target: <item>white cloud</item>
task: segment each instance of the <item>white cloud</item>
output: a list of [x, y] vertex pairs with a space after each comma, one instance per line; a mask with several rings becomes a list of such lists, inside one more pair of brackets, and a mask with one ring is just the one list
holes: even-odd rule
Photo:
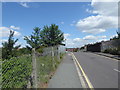
[[83, 40], [80, 38], [76, 38], [72, 40], [75, 42], [79, 42]]
[[20, 30], [20, 27], [16, 27], [12, 25], [11, 27], [10, 25], [10, 29], [19, 30]]
[[89, 13], [93, 13], [93, 11], [87, 8], [86, 11], [87, 12]]
[[106, 36], [98, 36], [88, 35], [82, 38], [85, 40], [95, 40], [104, 39], [108, 37]]
[[82, 20], [78, 21], [76, 25], [78, 29], [82, 31], [83, 32], [89, 33], [93, 33], [96, 34], [101, 33], [106, 31], [106, 29], [113, 28], [117, 28], [118, 26], [118, 18], [113, 16], [104, 16], [99, 15], [95, 16], [90, 16]]
[[0, 39], [0, 43], [7, 42], [7, 39]]
[[107, 31], [104, 29], [88, 29], [86, 30], [81, 31], [85, 33], [97, 34]]
[[[98, 2], [98, 0], [92, 0], [91, 6], [94, 8], [93, 13], [94, 13], [106, 16], [117, 16], [118, 14], [118, 2], [115, 2], [115, 0], [110, 0], [112, 1], [106, 2]], [[116, 0], [117, 1], [119, 0]]]
[[88, 35], [82, 38], [74, 38], [72, 39], [68, 36], [70, 36], [70, 34], [66, 34], [64, 35], [66, 38], [66, 42], [65, 40], [66, 46], [66, 47], [70, 48], [71, 47], [80, 47], [86, 44], [98, 42], [108, 40], [107, 37], [108, 36], [102, 35], [104, 36], [100, 36]]
[[66, 42], [66, 47], [70, 48], [73, 47], [80, 47], [86, 44], [90, 43], [90, 41], [79, 38], [75, 38], [73, 39], [67, 39]]
[[20, 2], [19, 4], [24, 7], [29, 8], [28, 4], [25, 2]]
[[[92, 0], [91, 5], [93, 8], [93, 10], [86, 9], [87, 12], [92, 13], [99, 14], [95, 16], [90, 16], [81, 20], [78, 21], [76, 25], [76, 26], [80, 31], [88, 33], [96, 34], [104, 32], [108, 29], [113, 28], [117, 28], [118, 26], [118, 2], [114, 2], [116, 1], [114, 0], [110, 0], [110, 2], [98, 2], [101, 0]], [[116, 0], [117, 1], [119, 0]]]
[[[0, 27], [0, 37], [8, 37], [11, 29], [7, 27]], [[16, 37], [21, 35], [22, 34], [18, 32], [13, 30], [14, 32], [14, 36]]]
[[96, 38], [96, 37], [92, 35], [89, 35], [82, 38], [85, 40], [95, 40]]
[[110, 36], [111, 39], [118, 36], [117, 34]]

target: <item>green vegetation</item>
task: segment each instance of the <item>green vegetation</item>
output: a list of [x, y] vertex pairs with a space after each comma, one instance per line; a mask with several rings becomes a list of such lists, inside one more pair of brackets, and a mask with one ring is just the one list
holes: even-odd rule
[[72, 51], [74, 52], [78, 52], [79, 48], [76, 48]]
[[39, 27], [35, 27], [33, 30], [35, 31], [31, 33], [33, 34], [29, 36], [25, 36], [24, 39], [25, 41], [26, 39], [26, 41], [30, 46], [31, 47], [27, 46], [27, 47], [32, 48], [39, 48], [37, 47], [41, 46], [40, 32], [40, 28]]
[[[29, 80], [31, 78], [32, 68], [32, 55], [31, 57], [32, 52], [32, 48], [35, 48], [36, 52], [39, 52], [41, 55], [44, 51], [43, 52], [44, 48], [51, 46], [59, 45], [63, 45], [62, 42], [64, 41], [64, 37], [62, 32], [59, 30], [57, 25], [53, 24], [50, 26], [45, 26], [41, 31], [39, 27], [35, 27], [34, 30], [35, 31], [31, 33], [33, 34], [29, 36], [25, 36], [24, 38], [29, 46], [28, 46], [21, 48], [19, 47], [22, 45], [18, 45], [17, 47], [16, 43], [18, 40], [19, 39], [14, 39], [14, 31], [11, 31], [10, 29], [10, 34], [8, 38], [8, 41], [1, 44], [3, 45], [2, 49], [0, 49], [0, 52], [2, 52], [2, 59], [0, 56], [0, 62], [2, 62], [2, 88], [26, 88]], [[47, 83], [50, 77], [49, 76], [51, 73], [55, 71], [55, 70], [58, 66], [61, 61], [62, 58], [64, 54], [60, 54], [60, 60], [59, 60], [57, 55], [53, 57], [50, 55], [37, 57], [37, 69], [38, 75], [40, 82]], [[1, 80], [1, 76], [0, 78]], [[35, 54], [36, 56], [36, 53]], [[33, 77], [32, 78], [33, 80]]]
[[27, 48], [26, 46], [26, 48], [24, 47], [23, 48], [19, 48], [16, 52], [16, 55], [19, 56], [29, 54], [33, 53], [32, 52], [31, 48]]
[[60, 53], [60, 59], [62, 60], [64, 55], [67, 53]]
[[31, 56], [25, 55], [24, 56], [16, 57], [14, 57], [8, 60], [4, 60], [2, 64], [2, 88], [26, 88], [28, 81], [29, 78], [31, 74], [32, 68], [32, 60]]
[[13, 35], [14, 35], [14, 31], [11, 31], [10, 29], [10, 34], [8, 38], [8, 41], [1, 44], [3, 45], [2, 49], [2, 58], [5, 59], [10, 59], [8, 58], [16, 56], [16, 53], [17, 49], [22, 45], [15, 46], [15, 45], [18, 40], [19, 39], [14, 40]]
[[[48, 82], [51, 77], [51, 73], [53, 73], [56, 69], [60, 63], [62, 59], [64, 54], [61, 54], [60, 58], [61, 56], [61, 58], [59, 61], [57, 56], [54, 57], [54, 61], [53, 62], [53, 57], [46, 55], [48, 56], [43, 56], [37, 57], [37, 68], [38, 72], [37, 70], [38, 74], [38, 81], [40, 81], [40, 84], [48, 83]], [[55, 67], [53, 67], [54, 64]]]
[[120, 55], [119, 50], [117, 49], [106, 49], [106, 50], [102, 52], [107, 53], [109, 53], [115, 55]]
[[120, 31], [116, 31], [117, 35], [118, 36], [114, 36], [112, 39], [111, 37], [111, 40], [115, 40], [120, 39]]
[[52, 24], [52, 25], [48, 27], [49, 26], [44, 26], [44, 27], [40, 34], [41, 36], [42, 44], [44, 45], [51, 46], [60, 45], [64, 45], [62, 43], [64, 40], [64, 36], [62, 32], [60, 31], [62, 30], [59, 30], [58, 26], [54, 24]]
[[114, 37], [110, 40], [114, 40], [113, 44], [112, 42], [113, 46], [115, 46], [116, 48], [111, 49], [107, 49], [103, 52], [108, 53], [115, 55], [120, 55], [120, 31], [117, 31], [117, 36]]
[[2, 48], [0, 48], [0, 59], [2, 59]]
[[26, 41], [30, 46], [30, 48], [35, 48], [36, 49], [41, 47], [42, 46], [51, 46], [60, 45], [64, 45], [62, 43], [64, 40], [64, 36], [62, 32], [60, 31], [62, 30], [59, 30], [58, 26], [54, 24], [50, 24], [52, 25], [48, 27], [49, 26], [44, 26], [43, 30], [39, 30], [41, 29], [38, 27], [34, 28], [34, 32], [31, 33], [33, 34], [29, 36], [25, 36], [24, 40], [26, 40]]

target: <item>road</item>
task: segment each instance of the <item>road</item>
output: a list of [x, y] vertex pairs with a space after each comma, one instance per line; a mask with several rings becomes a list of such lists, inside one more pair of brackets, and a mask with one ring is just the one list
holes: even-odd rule
[[78, 61], [82, 67], [84, 71], [88, 77], [94, 88], [118, 88], [118, 72], [119, 74], [118, 67], [118, 61], [113, 59], [111, 59], [98, 55], [88, 52], [75, 52], [74, 54]]
[[[88, 89], [90, 84], [93, 88], [118, 88], [118, 73], [120, 73], [120, 71], [118, 69], [118, 61], [111, 58], [106, 58], [108, 57], [98, 55], [88, 52], [74, 52], [73, 54], [71, 53], [67, 53], [62, 62], [59, 66], [55, 74], [48, 84], [48, 88], [83, 88], [84, 85], [88, 83]], [[82, 68], [85, 74], [85, 75], [82, 74], [79, 68], [79, 71], [77, 67], [77, 66]], [[86, 76], [88, 79], [88, 81], [84, 78], [82, 78]], [[79, 65], [77, 65], [76, 60], [78, 61]], [[87, 81], [85, 82], [84, 82], [85, 80]]]

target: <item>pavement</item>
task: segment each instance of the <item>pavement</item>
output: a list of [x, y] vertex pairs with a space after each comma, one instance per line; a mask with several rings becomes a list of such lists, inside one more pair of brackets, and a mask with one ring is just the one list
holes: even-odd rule
[[97, 52], [93, 52], [96, 54], [108, 57], [113, 58], [119, 60], [120, 60], [120, 56], [118, 55], [114, 55], [105, 53]]
[[56, 72], [50, 81], [49, 80], [48, 88], [82, 88], [79, 78], [75, 65], [70, 54], [71, 53], [67, 53], [63, 60], [59, 66]]

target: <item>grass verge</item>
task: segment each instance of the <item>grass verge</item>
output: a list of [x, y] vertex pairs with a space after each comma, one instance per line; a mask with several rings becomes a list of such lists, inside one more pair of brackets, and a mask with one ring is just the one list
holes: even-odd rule
[[58, 66], [61, 62], [63, 58], [64, 55], [66, 55], [62, 53], [60, 54], [60, 58], [59, 60], [57, 56], [52, 57], [50, 56], [43, 56], [37, 57], [37, 68], [38, 82], [39, 82], [38, 85], [39, 87], [37, 88], [47, 88], [48, 83], [50, 79], [51, 79], [55, 72]]

